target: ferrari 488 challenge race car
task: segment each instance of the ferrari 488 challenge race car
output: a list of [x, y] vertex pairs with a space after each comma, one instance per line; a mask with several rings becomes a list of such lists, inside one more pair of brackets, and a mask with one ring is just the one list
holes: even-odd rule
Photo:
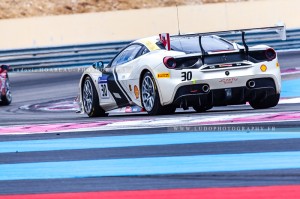
[[245, 33], [249, 31], [265, 29], [278, 31], [282, 37], [286, 37], [284, 26], [263, 28], [227, 31], [228, 32], [241, 33], [243, 45], [228, 41], [211, 33], [204, 33], [177, 35], [162, 34], [155, 36], [138, 40], [131, 43], [118, 53], [109, 64], [104, 66], [103, 62], [96, 62], [83, 73], [80, 82], [80, 107], [89, 117], [104, 116], [105, 112], [122, 107], [135, 105], [141, 107], [151, 115], [175, 113], [176, 108], [187, 109], [191, 106], [197, 112], [202, 112], [210, 109], [214, 106], [220, 106], [244, 104], [248, 102], [255, 109], [274, 107], [278, 104], [281, 88], [281, 76], [276, 51], [267, 45], [261, 45], [250, 47], [246, 44]]
[[5, 65], [1, 65], [0, 70], [0, 96], [1, 102], [0, 100], [0, 105], [9, 105], [12, 101], [12, 95], [11, 95], [9, 79], [8, 74], [9, 66]]

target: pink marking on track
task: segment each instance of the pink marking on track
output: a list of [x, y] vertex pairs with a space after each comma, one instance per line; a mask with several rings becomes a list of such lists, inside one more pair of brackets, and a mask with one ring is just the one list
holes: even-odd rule
[[272, 122], [287, 121], [291, 121], [300, 120], [300, 113], [288, 112], [284, 112], [286, 113], [269, 113], [261, 115], [250, 116], [246, 116], [234, 118], [232, 119], [207, 122], [199, 123], [197, 124], [205, 124], [207, 125], [218, 124], [246, 123], [267, 122]]
[[300, 68], [288, 68], [290, 69], [285, 69], [281, 70], [281, 75], [286, 75], [298, 73], [300, 72]]
[[35, 110], [50, 111], [74, 111], [79, 110], [79, 105], [73, 101], [71, 100], [68, 100], [64, 101], [56, 102], [40, 104], [33, 105], [33, 107]]
[[[42, 111], [56, 112], [65, 111], [75, 111], [79, 110], [79, 108], [78, 104], [74, 103], [74, 101], [69, 101], [71, 100], [67, 101], [56, 102], [52, 103], [44, 104], [26, 105], [19, 108], [27, 110], [30, 109]], [[145, 112], [145, 110], [137, 106], [131, 106], [133, 107], [128, 106], [128, 107], [117, 109], [111, 112], [128, 113], [132, 113]], [[300, 97], [296, 97], [294, 98], [281, 98], [279, 102], [279, 104], [289, 104], [300, 103]], [[246, 104], [249, 105], [248, 101]]]
[[271, 121], [269, 122], [276, 121], [286, 121], [300, 119], [300, 113], [288, 112], [284, 113], [282, 113], [266, 114], [261, 116], [257, 116], [248, 118], [242, 118], [234, 119], [233, 122], [237, 122], [254, 121]]
[[51, 124], [44, 124], [30, 125], [18, 126], [4, 127], [0, 127], [0, 134], [4, 135], [5, 134], [26, 134], [30, 132], [31, 133], [46, 133], [60, 131], [76, 129], [89, 128], [98, 127], [113, 123], [113, 121], [102, 121], [104, 122], [84, 123], [71, 123]]
[[[178, 121], [184, 120], [184, 125], [188, 126], [209, 125], [236, 124], [271, 122], [294, 121], [300, 120], [300, 112], [288, 112], [280, 113], [275, 113], [253, 114], [244, 114], [240, 116], [236, 115], [223, 115], [213, 116], [208, 118], [204, 117], [199, 117], [196, 122], [194, 118], [178, 117], [177, 119], [161, 118], [143, 118], [127, 120], [110, 120], [88, 123], [72, 123], [50, 124], [25, 125], [21, 126], [16, 126], [0, 127], [0, 135], [15, 134], [25, 134], [48, 133], [64, 132], [71, 131], [108, 130], [125, 129], [148, 128], [166, 127], [175, 126], [181, 126]], [[202, 119], [200, 118], [204, 118], [202, 122], [198, 122]]]

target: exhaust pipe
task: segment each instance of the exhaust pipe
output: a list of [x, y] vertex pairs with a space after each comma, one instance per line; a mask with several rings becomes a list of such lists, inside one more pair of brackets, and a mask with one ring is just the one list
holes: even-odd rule
[[203, 84], [202, 89], [204, 93], [208, 93], [210, 91], [210, 87], [208, 85], [204, 85]]
[[253, 88], [255, 87], [255, 81], [251, 80], [248, 82], [248, 87]]

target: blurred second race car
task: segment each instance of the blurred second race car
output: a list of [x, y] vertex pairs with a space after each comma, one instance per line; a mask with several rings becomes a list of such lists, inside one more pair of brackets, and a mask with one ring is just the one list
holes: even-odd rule
[[1, 65], [0, 70], [0, 105], [9, 105], [12, 101], [12, 97], [10, 88], [10, 84], [8, 74], [9, 66], [7, 65]]

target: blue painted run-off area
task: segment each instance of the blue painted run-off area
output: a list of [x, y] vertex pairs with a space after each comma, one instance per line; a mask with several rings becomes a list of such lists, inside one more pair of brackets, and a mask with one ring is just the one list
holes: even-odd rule
[[264, 140], [287, 139], [300, 139], [300, 133], [292, 132], [252, 132], [226, 132], [220, 131], [218, 132], [192, 132], [170, 133], [143, 135], [110, 136], [105, 137], [75, 138], [58, 139], [48, 140], [11, 141], [5, 142], [0, 142], [0, 153], [30, 152], [39, 151], [71, 150], [99, 149], [104, 148], [129, 147], [150, 146], [156, 146], [176, 144], [208, 143], [219, 142]]
[[294, 79], [292, 80], [286, 80], [282, 81], [282, 86], [281, 97], [283, 98], [296, 97], [300, 97], [300, 79]]
[[244, 171], [264, 170], [283, 169], [300, 169], [300, 163], [300, 152], [269, 152], [267, 153], [226, 154], [216, 155], [180, 156], [172, 157], [131, 158], [127, 159], [97, 160], [76, 161], [62, 162], [46, 162], [34, 163], [12, 164], [6, 164], [0, 165], [0, 181], [4, 180], [43, 179], [74, 178], [96, 177], [113, 176], [131, 176], [148, 175], [171, 174], [217, 172]]

